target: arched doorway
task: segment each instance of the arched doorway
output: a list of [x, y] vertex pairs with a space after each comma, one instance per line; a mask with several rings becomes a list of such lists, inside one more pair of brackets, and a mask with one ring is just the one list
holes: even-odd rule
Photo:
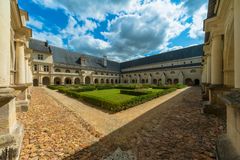
[[75, 78], [74, 83], [75, 84], [80, 84], [80, 79], [79, 78]]
[[106, 83], [109, 84], [109, 79], [106, 79]]
[[199, 79], [195, 79], [194, 81], [194, 85], [196, 85], [196, 86], [200, 85], [200, 80]]
[[144, 85], [145, 82], [144, 78], [143, 80], [142, 78], [141, 83], [143, 83]]
[[56, 85], [60, 85], [61, 83], [61, 79], [59, 77], [55, 77], [54, 80], [54, 84]]
[[43, 85], [50, 85], [50, 78], [48, 77], [43, 77], [42, 82]]
[[91, 82], [91, 80], [89, 76], [88, 76], [86, 77], [85, 78], [85, 84], [90, 84]]
[[192, 79], [188, 78], [186, 79], [185, 80], [185, 84], [189, 86], [192, 86], [193, 84], [193, 83]]
[[157, 79], [153, 79], [153, 84], [157, 85], [158, 83]]
[[179, 80], [178, 79], [174, 79], [174, 84], [178, 84], [179, 82]]
[[66, 85], [71, 84], [72, 84], [72, 80], [69, 78], [65, 78], [65, 83]]
[[96, 84], [100, 83], [99, 82], [98, 79], [95, 79], [94, 82]]
[[127, 82], [127, 80], [124, 80], [125, 85]]
[[33, 79], [33, 86], [39, 86], [39, 84], [38, 79]]
[[118, 82], [117, 78], [116, 80], [115, 78], [115, 84], [119, 83]]
[[158, 79], [158, 85], [162, 85], [162, 79]]
[[136, 80], [132, 79], [132, 83], [135, 83], [135, 81]]
[[172, 79], [167, 79], [167, 84], [170, 85], [172, 84]]
[[101, 84], [104, 84], [104, 79], [101, 79]]

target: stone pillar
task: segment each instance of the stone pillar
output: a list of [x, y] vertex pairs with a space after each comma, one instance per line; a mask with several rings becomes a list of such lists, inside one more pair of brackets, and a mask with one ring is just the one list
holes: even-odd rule
[[17, 84], [24, 84], [26, 83], [25, 68], [25, 60], [24, 47], [24, 43], [17, 41], [16, 50], [16, 69], [17, 73], [16, 74], [16, 80]]
[[25, 58], [25, 83], [29, 83], [29, 68], [28, 70], [29, 66], [29, 62], [28, 58]]
[[29, 81], [28, 79], [29, 83], [33, 83], [33, 75], [32, 70], [30, 65], [28, 68], [29, 77]]
[[2, 0], [0, 2], [0, 27], [0, 50], [0, 87], [8, 87], [10, 84], [10, 36], [10, 30], [11, 26], [10, 21], [11, 16], [10, 9], [10, 0], [6, 0], [2, 1]]
[[202, 74], [202, 83], [207, 83], [207, 66], [206, 62], [204, 62]]
[[217, 35], [213, 37], [212, 45], [211, 60], [211, 84], [214, 85], [221, 85], [223, 82], [223, 42], [222, 37], [221, 35]]
[[240, 90], [240, 17], [239, 19], [240, 13], [240, 1], [238, 0], [234, 0], [234, 71], [235, 77], [234, 75], [235, 79], [235, 88], [239, 88]]
[[211, 56], [209, 53], [207, 56], [207, 74], [206, 72], [207, 76], [207, 83], [210, 84], [211, 82]]

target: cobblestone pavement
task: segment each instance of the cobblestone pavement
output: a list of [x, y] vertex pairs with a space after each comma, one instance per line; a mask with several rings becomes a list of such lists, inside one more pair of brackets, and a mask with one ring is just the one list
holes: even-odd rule
[[32, 99], [30, 104], [29, 111], [25, 113], [18, 113], [18, 118], [20, 122], [24, 124], [25, 129], [25, 133], [23, 142], [23, 146], [20, 158], [22, 160], [34, 159], [35, 160], [41, 159], [52, 160], [57, 159], [61, 159], [74, 153], [75, 151], [80, 150], [96, 142], [99, 138], [100, 134], [95, 131], [94, 129], [89, 126], [81, 119], [74, 114], [69, 111], [65, 109], [54, 100], [51, 97], [47, 96], [45, 90], [41, 88], [33, 88], [32, 93]]
[[[96, 143], [89, 147], [79, 151], [64, 159], [77, 159], [96, 160], [108, 157], [107, 159], [121, 150], [126, 153], [131, 153], [139, 160], [210, 160], [215, 159], [215, 142], [218, 135], [224, 132], [224, 122], [216, 117], [211, 115], [205, 115], [201, 114], [200, 88], [193, 87], [187, 90], [166, 102], [146, 113], [117, 130], [106, 136]], [[124, 156], [118, 155], [119, 158]]]
[[157, 98], [147, 102], [120, 112], [113, 114], [107, 113], [109, 112], [104, 112], [99, 109], [97, 109], [81, 102], [72, 98], [66, 96], [53, 90], [52, 90], [45, 88], [46, 92], [57, 101], [64, 106], [73, 112], [87, 122], [96, 129], [96, 130], [104, 135], [106, 135], [114, 131], [130, 122], [143, 114], [165, 102], [179, 94], [188, 89], [189, 88], [180, 89], [176, 91], [163, 96]]
[[[214, 116], [206, 115], [201, 114], [200, 88], [194, 87], [192, 88], [172, 93], [158, 100], [160, 105], [156, 107], [152, 107], [145, 105], [135, 107], [123, 112], [112, 115], [99, 111], [92, 111], [105, 117], [106, 122], [111, 121], [106, 124], [115, 129], [111, 133], [102, 135], [84, 121], [81, 117], [83, 113], [91, 110], [86, 109], [85, 111], [77, 110], [73, 110], [73, 108], [62, 107], [59, 103], [63, 97], [55, 97], [54, 99], [49, 96], [47, 90], [40, 88], [34, 88], [32, 98], [30, 109], [27, 113], [18, 113], [19, 120], [25, 125], [25, 134], [21, 159], [56, 159], [91, 160], [112, 159], [112, 157], [126, 157], [123, 159], [154, 160], [207, 160], [215, 159], [214, 150], [216, 137], [223, 132], [224, 128], [223, 121]], [[74, 99], [71, 106], [79, 106]], [[154, 104], [158, 102], [155, 100], [147, 104]], [[97, 122], [99, 117], [95, 116]], [[90, 119], [94, 119], [93, 115]], [[116, 117], [108, 119], [110, 117]]]

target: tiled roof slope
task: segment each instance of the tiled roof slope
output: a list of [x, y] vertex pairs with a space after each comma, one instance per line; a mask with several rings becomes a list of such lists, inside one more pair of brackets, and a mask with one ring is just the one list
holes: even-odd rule
[[163, 53], [156, 55], [142, 58], [125, 62], [124, 62], [120, 64], [121, 68], [121, 69], [128, 68], [134, 66], [146, 65], [156, 63], [167, 61], [176, 60], [193, 57], [202, 56], [203, 56], [203, 45], [196, 45], [198, 46], [194, 46], [177, 50]]
[[47, 42], [42, 41], [34, 39], [31, 39], [29, 43], [30, 48], [36, 51], [47, 53], [50, 53], [50, 50], [48, 45]]
[[52, 51], [54, 64], [55, 63], [70, 65], [75, 65], [79, 66], [80, 64], [80, 58], [83, 58], [83, 56], [86, 60], [85, 65], [86, 67], [84, 68], [89, 68], [102, 70], [106, 70], [110, 71], [119, 72], [120, 70], [120, 64], [117, 62], [112, 61], [108, 60], [107, 62], [107, 66], [105, 68], [103, 65], [103, 58], [96, 57], [84, 54], [68, 51], [68, 50], [52, 46], [50, 46], [50, 47]]
[[[46, 53], [47, 52], [52, 54], [53, 56], [53, 62], [59, 64], [63, 64], [67, 65], [78, 66], [82, 68], [91, 69], [102, 70], [106, 70], [112, 72], [120, 72], [120, 63], [108, 60], [107, 61], [107, 67], [103, 66], [103, 58], [96, 57], [84, 54], [82, 54], [74, 52], [61, 48], [49, 45], [49, 46], [44, 42], [39, 40], [31, 39], [29, 44], [31, 49], [33, 49], [33, 50]], [[83, 57], [86, 59], [85, 64], [86, 65], [82, 66], [80, 64], [80, 58], [81, 58]]]
[[[70, 51], [65, 49], [53, 46], [46, 46], [45, 42], [33, 39], [31, 39], [30, 42], [30, 48], [36, 51], [43, 52], [48, 52], [52, 54], [53, 56], [53, 62], [56, 64], [62, 64], [76, 66], [81, 66], [81, 69], [82, 68], [94, 69], [99, 70], [106, 70], [112, 72], [120, 72], [120, 69], [122, 69], [134, 66], [144, 65], [148, 64], [161, 62], [175, 60], [186, 58], [201, 56], [203, 55], [203, 45], [199, 45], [177, 50], [164, 53], [139, 59], [134, 60], [121, 63], [116, 62], [108, 60], [107, 61], [107, 65], [105, 68], [103, 65], [103, 58], [88, 55]], [[85, 66], [80, 65], [79, 59], [83, 57], [86, 59]]]

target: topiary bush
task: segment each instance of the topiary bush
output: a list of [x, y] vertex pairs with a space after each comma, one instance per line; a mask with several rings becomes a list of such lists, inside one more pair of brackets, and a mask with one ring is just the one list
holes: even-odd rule
[[121, 89], [120, 92], [122, 94], [132, 95], [137, 96], [144, 95], [152, 93], [152, 91], [142, 90], [127, 90]]

